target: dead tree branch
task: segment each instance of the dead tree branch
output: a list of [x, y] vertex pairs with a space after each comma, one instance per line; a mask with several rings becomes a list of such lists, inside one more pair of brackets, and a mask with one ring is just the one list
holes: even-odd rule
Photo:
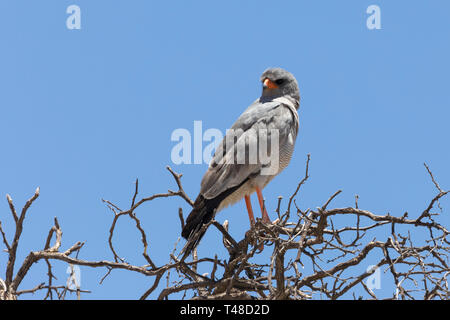
[[[57, 218], [48, 233], [43, 250], [30, 252], [22, 262], [15, 273], [18, 242], [23, 234], [23, 223], [28, 210], [39, 195], [39, 187], [18, 215], [10, 195], [7, 199], [12, 218], [15, 223], [15, 232], [10, 242], [0, 222], [0, 232], [8, 257], [5, 280], [0, 280], [0, 295], [2, 299], [15, 299], [19, 296], [46, 290], [45, 299], [64, 299], [67, 292], [76, 293], [78, 298], [92, 290], [83, 289], [54, 284], [55, 277], [52, 272], [52, 262], [58, 260], [73, 265], [107, 269], [100, 283], [116, 269], [128, 270], [151, 278], [148, 289], [140, 295], [141, 300], [153, 296], [162, 300], [171, 298], [180, 299], [334, 299], [356, 297], [371, 299], [449, 299], [448, 278], [450, 274], [448, 228], [438, 221], [443, 212], [438, 202], [450, 192], [441, 188], [428, 166], [424, 165], [437, 192], [415, 219], [406, 212], [400, 216], [370, 212], [359, 207], [359, 196], [355, 196], [355, 207], [329, 208], [341, 190], [336, 191], [315, 209], [301, 209], [296, 201], [301, 189], [309, 178], [309, 166], [310, 158], [308, 154], [305, 174], [289, 199], [283, 212], [283, 198], [278, 198], [276, 213], [278, 217], [272, 224], [265, 224], [259, 219], [240, 241], [236, 239], [229, 233], [229, 221], [222, 224], [214, 220], [209, 224], [215, 227], [222, 239], [217, 241], [217, 245], [222, 243], [228, 253], [227, 257], [199, 257], [196, 251], [192, 261], [179, 259], [176, 254], [178, 239], [167, 263], [159, 266], [151, 259], [147, 233], [135, 211], [143, 204], [159, 198], [179, 197], [191, 207], [193, 202], [184, 191], [181, 182], [182, 175], [167, 167], [179, 190], [161, 193], [138, 199], [140, 181], [136, 180], [129, 207], [124, 210], [109, 200], [102, 200], [113, 214], [107, 242], [114, 261], [104, 260], [90, 261], [78, 258], [84, 243], [78, 242], [61, 252], [62, 230]], [[114, 243], [117, 221], [122, 217], [127, 217], [133, 221], [141, 240], [144, 265], [132, 265], [117, 253]], [[34, 263], [42, 260], [46, 262], [48, 269], [48, 280], [30, 289], [18, 289]], [[377, 275], [383, 278], [383, 286], [390, 286], [393, 295], [380, 298], [370, 281]], [[177, 213], [182, 228], [184, 224], [183, 212], [181, 207]], [[200, 267], [211, 271], [204, 274], [199, 274]], [[441, 212], [432, 212], [438, 204]], [[167, 282], [164, 288], [161, 280], [164, 276]]]

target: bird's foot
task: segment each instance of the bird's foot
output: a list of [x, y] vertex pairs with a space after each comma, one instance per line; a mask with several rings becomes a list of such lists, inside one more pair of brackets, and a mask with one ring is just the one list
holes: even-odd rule
[[265, 216], [262, 217], [262, 222], [266, 224], [272, 224], [272, 222], [268, 216], [267, 217]]
[[258, 245], [258, 236], [257, 234], [258, 232], [255, 226], [255, 224], [253, 224], [249, 230], [245, 233], [245, 238], [248, 239], [250, 245], [251, 243], [252, 247], [253, 245], [257, 245], [258, 253], [262, 252], [264, 249], [264, 244], [262, 240]]

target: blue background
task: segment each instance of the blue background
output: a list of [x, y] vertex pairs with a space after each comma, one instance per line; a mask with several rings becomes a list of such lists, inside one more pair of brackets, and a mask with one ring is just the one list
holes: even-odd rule
[[[278, 195], [288, 198], [304, 174], [306, 154], [311, 153], [310, 178], [296, 201], [303, 209], [321, 206], [338, 188], [344, 191], [330, 206], [340, 207], [353, 206], [355, 193], [360, 196], [359, 206], [378, 214], [402, 215], [407, 210], [413, 218], [421, 214], [436, 191], [422, 163], [427, 162], [443, 188], [450, 184], [448, 140], [450, 52], [449, 1], [443, 1], [167, 1], [10, 1], [0, 1], [0, 151], [0, 221], [11, 240], [14, 226], [5, 196], [8, 192], [19, 209], [40, 185], [41, 195], [29, 211], [19, 249], [17, 269], [29, 251], [42, 249], [55, 215], [63, 228], [63, 251], [77, 241], [87, 241], [79, 257], [90, 260], [113, 259], [106, 242], [113, 215], [100, 200], [104, 197], [122, 207], [129, 207], [136, 177], [140, 182], [140, 197], [175, 189], [176, 185], [165, 167], [169, 164], [175, 171], [183, 173], [182, 184], [190, 197], [195, 199], [207, 164], [173, 165], [170, 155], [175, 142], [169, 139], [176, 128], [193, 129], [194, 120], [202, 120], [204, 130], [216, 127], [224, 132], [250, 103], [260, 95], [259, 75], [268, 67], [279, 66], [291, 71], [298, 80], [302, 98], [299, 112], [301, 125], [293, 159], [289, 167], [263, 191], [272, 219]], [[186, 217], [189, 207], [181, 198], [155, 200], [140, 207], [137, 211], [149, 238], [151, 258], [159, 265], [166, 263], [180, 232], [178, 207], [182, 206]], [[153, 284], [152, 279], [125, 271], [113, 271], [101, 286], [97, 283], [107, 270], [82, 267], [81, 288], [93, 291], [85, 299], [136, 299]], [[140, 236], [130, 219], [119, 219], [114, 241], [117, 251], [131, 263], [144, 264]], [[232, 234], [239, 240], [249, 226], [244, 204], [240, 203], [218, 214], [217, 220], [230, 220]], [[212, 227], [199, 248], [200, 255], [224, 254], [218, 232]], [[30, 288], [46, 280], [46, 264], [42, 262], [33, 267], [19, 289]], [[366, 28], [367, 7], [375, 3], [381, 7], [381, 31]], [[68, 30], [66, 9], [71, 3], [81, 7], [81, 30]], [[55, 262], [56, 283], [63, 285], [67, 279], [66, 264]], [[385, 275], [380, 292], [388, 296], [393, 293]], [[7, 253], [0, 254], [0, 270], [5, 270]], [[256, 199], [253, 195], [254, 212], [259, 216]], [[22, 297], [40, 299], [43, 293]], [[388, 235], [381, 233], [378, 238], [383, 242]], [[445, 209], [448, 200], [440, 202]]]

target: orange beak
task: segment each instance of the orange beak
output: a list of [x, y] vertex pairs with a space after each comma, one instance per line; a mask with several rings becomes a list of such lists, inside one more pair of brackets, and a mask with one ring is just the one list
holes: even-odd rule
[[275, 89], [279, 87], [273, 82], [267, 78], [266, 78], [263, 83], [264, 83], [264, 86], [270, 89]]

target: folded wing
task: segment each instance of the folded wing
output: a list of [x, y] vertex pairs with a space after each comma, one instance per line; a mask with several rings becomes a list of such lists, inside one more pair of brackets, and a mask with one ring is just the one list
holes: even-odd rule
[[[292, 145], [292, 149], [296, 138], [298, 130], [298, 117], [295, 109], [289, 100], [283, 98], [263, 103], [256, 101], [239, 117], [217, 148], [209, 167], [202, 180], [200, 194], [207, 199], [211, 199], [216, 197], [230, 189], [240, 185], [250, 177], [258, 175], [266, 164], [255, 153], [259, 153], [259, 148], [266, 148], [266, 152], [267, 156], [271, 156], [273, 152], [283, 152], [286, 145]], [[278, 142], [279, 150], [271, 150], [271, 143], [272, 129], [278, 132]], [[267, 133], [264, 137], [264, 132]], [[260, 141], [263, 139], [267, 141]]]

